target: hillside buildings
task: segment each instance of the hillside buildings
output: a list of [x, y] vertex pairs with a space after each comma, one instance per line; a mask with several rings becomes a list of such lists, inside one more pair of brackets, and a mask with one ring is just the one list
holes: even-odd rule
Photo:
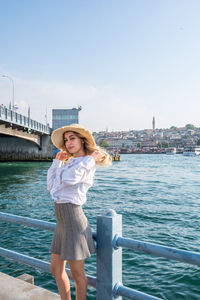
[[137, 130], [114, 132], [108, 132], [106, 131], [97, 133], [93, 133], [95, 137], [97, 144], [101, 144], [102, 141], [106, 141], [112, 150], [120, 150], [123, 152], [133, 153], [136, 152], [151, 152], [164, 153], [166, 148], [173, 147], [177, 148], [181, 152], [185, 146], [197, 145], [197, 143], [200, 143], [200, 128], [196, 128], [192, 130], [187, 128], [188, 127], [174, 128], [173, 127], [169, 129], [153, 129]]

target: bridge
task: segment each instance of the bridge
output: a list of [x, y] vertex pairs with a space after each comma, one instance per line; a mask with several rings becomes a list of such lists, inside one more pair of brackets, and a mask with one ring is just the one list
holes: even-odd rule
[[37, 160], [47, 160], [52, 159], [53, 155], [53, 146], [51, 142], [50, 136], [51, 132], [51, 128], [32, 119], [0, 105], [0, 161], [19, 161], [30, 160], [28, 161]]

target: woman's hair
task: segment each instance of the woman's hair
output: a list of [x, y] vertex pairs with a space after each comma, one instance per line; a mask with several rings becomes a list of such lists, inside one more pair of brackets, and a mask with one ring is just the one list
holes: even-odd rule
[[[86, 155], [90, 155], [95, 151], [99, 151], [101, 152], [103, 156], [103, 160], [99, 162], [96, 162], [97, 165], [111, 165], [112, 161], [112, 159], [108, 153], [103, 149], [100, 147], [96, 145], [91, 145], [88, 140], [79, 133], [75, 132], [71, 131], [84, 142], [84, 150], [86, 154]], [[71, 156], [72, 156], [66, 148], [65, 146], [65, 150], [71, 158]], [[64, 135], [66, 132], [62, 135], [64, 136]]]

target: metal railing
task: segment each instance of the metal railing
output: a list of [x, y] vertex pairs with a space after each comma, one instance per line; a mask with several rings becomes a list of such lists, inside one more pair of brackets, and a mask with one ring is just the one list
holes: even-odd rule
[[2, 107], [0, 104], [0, 120], [3, 121], [7, 122], [23, 127], [27, 128], [27, 129], [36, 131], [44, 133], [49, 135], [51, 131], [50, 127], [34, 120], [33, 120], [28, 117], [22, 115], [12, 110], [5, 107]]
[[[97, 233], [93, 233], [93, 237], [97, 242], [97, 277], [87, 276], [89, 285], [96, 287], [97, 293], [97, 300], [109, 300], [117, 298], [122, 300], [121, 296], [129, 299], [140, 300], [158, 300], [161, 299], [127, 287], [123, 286], [122, 281], [122, 247], [133, 250], [174, 260], [195, 265], [200, 266], [200, 254], [198, 253], [182, 250], [145, 242], [135, 240], [122, 237], [122, 215], [116, 214], [114, 210], [109, 210], [106, 214], [97, 217]], [[46, 230], [54, 231], [55, 227], [55, 223], [33, 219], [0, 212], [0, 220]], [[17, 261], [21, 263], [29, 265], [47, 272], [50, 272], [50, 264], [41, 260], [30, 257], [4, 248], [0, 248], [0, 256], [6, 257]], [[65, 269], [71, 279], [71, 274], [69, 269]]]

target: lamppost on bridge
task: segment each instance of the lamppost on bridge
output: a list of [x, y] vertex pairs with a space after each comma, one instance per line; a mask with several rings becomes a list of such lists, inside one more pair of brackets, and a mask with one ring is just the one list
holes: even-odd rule
[[14, 110], [14, 81], [10, 76], [6, 75], [2, 75], [2, 77], [5, 77], [9, 79], [10, 81], [11, 79], [12, 85], [12, 110]]

